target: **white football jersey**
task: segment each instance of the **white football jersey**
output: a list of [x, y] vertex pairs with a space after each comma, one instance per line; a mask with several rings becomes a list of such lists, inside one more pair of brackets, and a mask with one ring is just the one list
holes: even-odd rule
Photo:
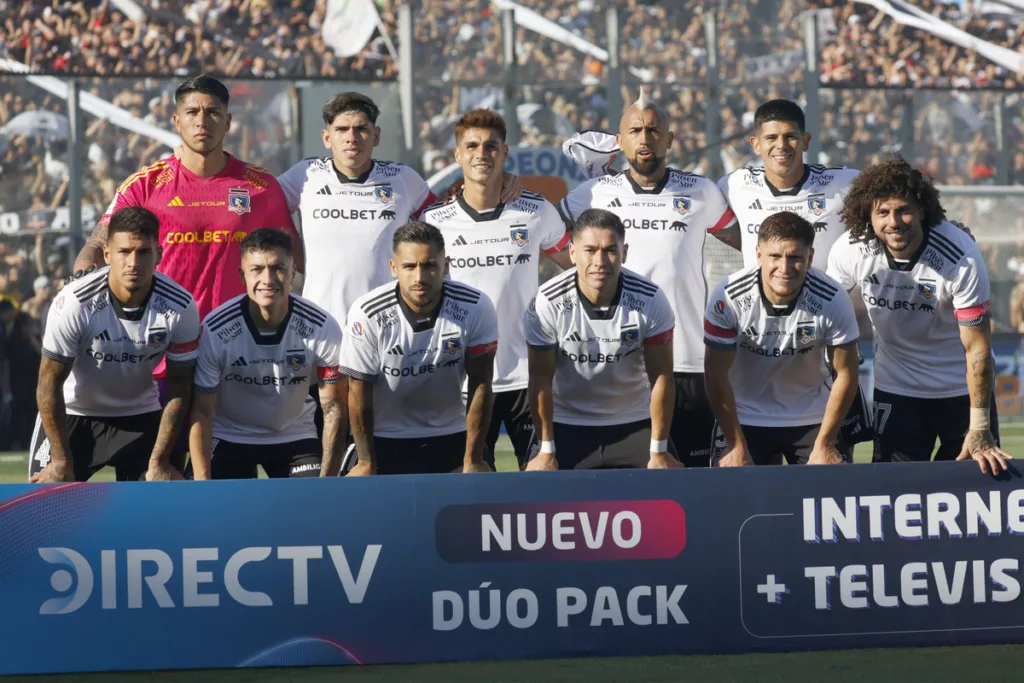
[[608, 310], [597, 310], [579, 290], [576, 270], [569, 270], [543, 284], [524, 317], [527, 344], [534, 349], [544, 350], [557, 349], [557, 363], [553, 386], [554, 421], [562, 424], [587, 425], [625, 424], [650, 419], [650, 389], [643, 354], [644, 346], [671, 342], [676, 320], [665, 292], [650, 280], [623, 268], [617, 294]]
[[917, 255], [907, 263], [895, 262], [877, 238], [868, 243], [852, 243], [848, 234], [836, 243], [830, 255], [828, 273], [848, 290], [859, 284], [874, 331], [874, 385], [880, 389], [899, 395], [923, 398], [943, 398], [967, 395], [966, 358], [958, 327], [986, 324], [990, 308], [990, 282], [980, 249], [966, 233], [946, 221], [926, 232], [926, 238]]
[[342, 376], [338, 369], [342, 334], [338, 322], [322, 308], [299, 296], [291, 295], [288, 315], [275, 334], [263, 334], [257, 329], [250, 314], [247, 295], [239, 295], [215, 309], [204, 319], [194, 382], [197, 393], [217, 393], [212, 429], [214, 438], [242, 444], [277, 444], [317, 437], [314, 421], [315, 404], [309, 393], [312, 381], [324, 384], [338, 382]]
[[299, 209], [306, 267], [303, 296], [324, 309], [342, 324], [353, 302], [368, 291], [391, 280], [389, 263], [392, 253], [392, 238], [396, 229], [410, 220], [433, 198], [428, 186], [419, 174], [403, 164], [375, 160], [370, 170], [360, 178], [350, 179], [336, 171], [331, 157], [317, 158], [304, 159], [277, 178], [291, 210]]
[[155, 272], [150, 296], [142, 307], [126, 312], [110, 290], [108, 284], [109, 267], [104, 267], [70, 284], [59, 293], [51, 305], [42, 344], [42, 354], [59, 362], [72, 365], [72, 372], [63, 386], [67, 414], [95, 417], [112, 417], [134, 415], [161, 410], [158, 388], [151, 374], [166, 354], [169, 365], [195, 363], [199, 336], [199, 312], [191, 294], [164, 274]]
[[525, 191], [517, 200], [484, 213], [477, 212], [467, 204], [460, 192], [454, 201], [434, 206], [423, 212], [422, 219], [440, 229], [445, 237], [451, 279], [471, 286], [483, 292], [491, 299], [497, 311], [500, 345], [495, 364], [493, 388], [495, 392], [525, 389], [528, 383], [527, 350], [522, 325], [522, 317], [539, 285], [539, 261], [542, 253], [557, 253], [567, 244], [570, 237], [556, 208], [540, 195]]
[[859, 170], [843, 167], [826, 167], [819, 165], [805, 165], [804, 175], [794, 188], [781, 191], [768, 181], [762, 167], [740, 168], [719, 180], [719, 187], [727, 199], [740, 225], [743, 262], [744, 268], [757, 266], [756, 251], [757, 237], [762, 221], [770, 215], [783, 211], [796, 213], [810, 222], [815, 230], [813, 266], [823, 271], [827, 268], [829, 252], [833, 244], [847, 229], [839, 217], [844, 201]]
[[466, 406], [462, 391], [466, 376], [466, 361], [497, 352], [499, 338], [497, 317], [490, 299], [477, 289], [447, 279], [443, 286], [443, 297], [433, 317], [419, 320], [404, 302], [396, 281], [377, 288], [357, 300], [349, 314], [349, 324], [342, 352], [341, 371], [352, 378], [374, 383], [374, 436], [388, 438], [418, 438], [455, 434], [466, 430]]
[[826, 347], [855, 343], [859, 335], [855, 312], [850, 298], [835, 281], [816, 268], [811, 268], [797, 298], [784, 308], [775, 307], [765, 298], [759, 267], [742, 269], [722, 281], [710, 297], [704, 320], [704, 343], [713, 349], [737, 352], [729, 374], [740, 424], [748, 426], [808, 426], [820, 424], [824, 415], [829, 393], [827, 382], [830, 378], [825, 369]]
[[590, 208], [606, 209], [618, 215], [626, 226], [627, 257], [624, 263], [633, 272], [654, 282], [668, 298], [676, 321], [673, 350], [675, 371], [683, 373], [703, 373], [704, 348], [701, 339], [700, 321], [705, 307], [708, 289], [704, 259], [704, 245], [707, 235], [728, 227], [735, 222], [732, 212], [714, 182], [701, 176], [671, 169], [654, 188], [641, 188], [629, 173], [600, 177], [584, 183], [571, 192], [560, 204], [563, 213], [574, 223], [583, 211]]

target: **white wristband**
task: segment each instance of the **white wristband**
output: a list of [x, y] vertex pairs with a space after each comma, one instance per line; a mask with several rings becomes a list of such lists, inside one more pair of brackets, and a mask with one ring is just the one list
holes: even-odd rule
[[990, 417], [989, 410], [984, 408], [970, 408], [970, 422], [969, 429], [979, 431], [988, 431], [990, 428]]
[[661, 440], [659, 441], [651, 439], [650, 444], [650, 452], [655, 453], [667, 453], [668, 440]]
[[555, 454], [555, 441], [541, 441], [540, 448], [540, 453], [545, 454]]

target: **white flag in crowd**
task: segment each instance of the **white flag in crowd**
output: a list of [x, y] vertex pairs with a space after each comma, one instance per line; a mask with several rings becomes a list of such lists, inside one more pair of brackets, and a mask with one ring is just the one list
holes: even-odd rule
[[328, 0], [325, 18], [322, 27], [322, 35], [324, 40], [333, 50], [338, 57], [348, 58], [358, 55], [369, 42], [380, 21], [377, 7], [372, 0]]

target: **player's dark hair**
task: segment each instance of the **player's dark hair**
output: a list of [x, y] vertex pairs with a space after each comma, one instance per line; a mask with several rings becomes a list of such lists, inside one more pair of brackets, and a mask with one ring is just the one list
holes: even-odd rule
[[107, 231], [108, 239], [119, 233], [128, 233], [133, 235], [152, 239], [155, 243], [159, 243], [159, 219], [151, 210], [138, 206], [133, 206], [120, 209], [113, 213], [110, 219]]
[[248, 234], [242, 242], [240, 248], [242, 256], [249, 252], [263, 253], [278, 249], [286, 253], [290, 258], [294, 258], [294, 250], [291, 235], [275, 228], [260, 228]]
[[176, 89], [174, 97], [176, 105], [180, 104], [181, 100], [189, 94], [196, 92], [217, 98], [226, 108], [229, 104], [230, 97], [228, 89], [222, 82], [217, 79], [205, 74], [200, 74], [186, 80]]
[[411, 221], [397, 229], [393, 237], [393, 252], [396, 252], [400, 244], [408, 243], [432, 245], [440, 252], [445, 252], [445, 245], [442, 233], [437, 227], [422, 221]]
[[496, 131], [500, 136], [502, 143], [506, 143], [507, 129], [505, 121], [498, 113], [488, 109], [474, 109], [463, 114], [454, 126], [454, 132], [456, 144], [460, 142], [463, 135], [468, 129], [486, 129]]
[[939, 192], [928, 176], [920, 170], [914, 168], [899, 155], [893, 154], [881, 162], [862, 171], [853, 182], [849, 193], [844, 201], [840, 216], [851, 236], [852, 242], [870, 242], [876, 238], [871, 222], [871, 215], [876, 203], [894, 199], [907, 201], [917, 206], [922, 212], [922, 226], [930, 229], [945, 220], [945, 212], [940, 202]]
[[788, 122], [795, 123], [801, 133], [805, 133], [805, 116], [801, 107], [794, 102], [784, 99], [774, 99], [760, 105], [757, 109], [754, 116], [755, 134], [759, 133], [763, 124], [771, 121]]
[[808, 247], [813, 247], [815, 231], [811, 223], [797, 214], [787, 211], [782, 211], [769, 216], [762, 222], [758, 231], [758, 243], [781, 240], [795, 240]]
[[380, 110], [373, 100], [367, 96], [356, 92], [344, 92], [332, 96], [323, 107], [322, 115], [325, 126], [330, 126], [338, 115], [349, 112], [359, 112], [364, 114], [370, 122], [376, 125]]
[[602, 209], [587, 209], [581, 213], [575, 223], [573, 234], [574, 238], [587, 228], [609, 229], [613, 231], [623, 240], [625, 240], [625, 227], [621, 219], [615, 213]]

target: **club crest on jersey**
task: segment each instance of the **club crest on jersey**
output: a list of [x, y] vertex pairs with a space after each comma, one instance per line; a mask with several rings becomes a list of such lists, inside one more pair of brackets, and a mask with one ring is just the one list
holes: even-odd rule
[[633, 346], [634, 344], [639, 342], [639, 330], [635, 328], [631, 329], [623, 330], [621, 336], [621, 342], [628, 347]]
[[230, 188], [228, 196], [228, 210], [240, 215], [251, 212], [250, 194], [248, 188]]
[[388, 185], [382, 185], [374, 187], [374, 195], [378, 201], [384, 204], [390, 204], [393, 200], [393, 191], [392, 187], [389, 183]]
[[357, 336], [363, 336], [363, 327], [361, 323], [357, 321], [352, 324], [351, 327], [352, 333]]
[[510, 239], [513, 244], [519, 247], [523, 247], [529, 243], [529, 238], [528, 229], [524, 228], [515, 228], [510, 231]]
[[822, 215], [826, 209], [826, 200], [823, 198], [817, 197], [819, 198], [811, 198], [807, 200], [807, 205], [808, 209], [813, 215], [818, 216]]
[[286, 364], [291, 370], [296, 371], [301, 370], [306, 364], [306, 356], [304, 350], [298, 350], [294, 351], [290, 351], [286, 353]]
[[462, 340], [458, 337], [454, 337], [442, 340], [442, 348], [447, 353], [453, 355], [459, 351], [462, 347]]
[[714, 311], [720, 315], [724, 314], [726, 307], [724, 301], [720, 300], [717, 300], [714, 305]]
[[816, 336], [815, 327], [812, 325], [805, 325], [797, 327], [796, 334], [797, 342], [805, 344], [810, 343], [816, 340]]
[[168, 333], [166, 329], [153, 329], [155, 330], [150, 330], [147, 339], [148, 346], [157, 347], [167, 342], [168, 337]]
[[688, 197], [675, 197], [673, 200], [673, 208], [679, 213], [683, 215], [690, 213], [692, 206], [692, 200]]
[[918, 283], [918, 289], [919, 293], [926, 299], [933, 299], [936, 295], [937, 289], [935, 284], [925, 283]]

